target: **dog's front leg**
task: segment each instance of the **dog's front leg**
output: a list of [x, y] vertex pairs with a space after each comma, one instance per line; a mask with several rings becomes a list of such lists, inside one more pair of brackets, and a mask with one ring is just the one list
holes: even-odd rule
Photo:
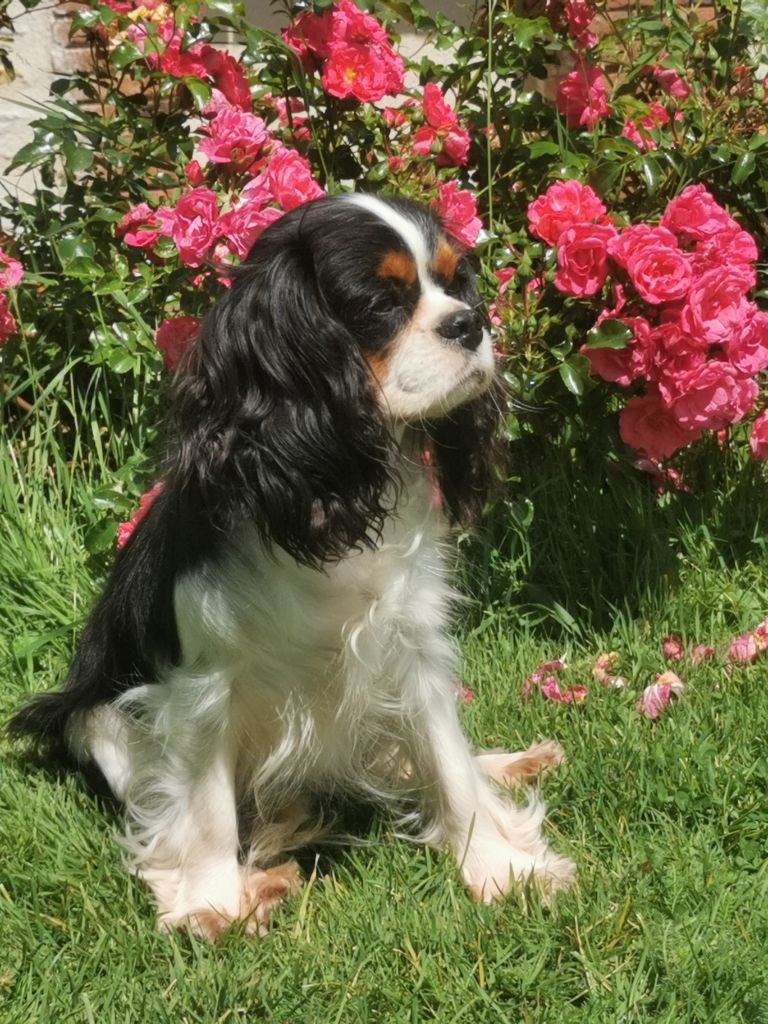
[[444, 658], [426, 658], [421, 656], [413, 666], [422, 709], [413, 719], [411, 755], [414, 781], [423, 795], [426, 817], [432, 822], [427, 827], [427, 842], [449, 848], [457, 859], [465, 882], [474, 898], [487, 902], [509, 891], [515, 883], [532, 879], [547, 893], [568, 885], [573, 880], [574, 866], [570, 860], [553, 852], [541, 833], [545, 807], [535, 799], [525, 807], [518, 807], [507, 798], [493, 790], [460, 728], [451, 680], [452, 672], [441, 672], [437, 667]]

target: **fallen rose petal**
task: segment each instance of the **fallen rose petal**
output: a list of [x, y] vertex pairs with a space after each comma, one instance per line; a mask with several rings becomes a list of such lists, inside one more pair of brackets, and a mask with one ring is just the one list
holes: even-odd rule
[[684, 649], [681, 637], [673, 634], [665, 637], [662, 642], [662, 648], [664, 656], [668, 659], [673, 660], [678, 660], [682, 659], [684, 653]]
[[546, 699], [558, 702], [573, 703], [580, 703], [584, 701], [588, 695], [588, 691], [586, 687], [582, 685], [571, 687], [563, 691], [554, 676], [548, 676], [540, 686], [540, 692]]
[[733, 662], [748, 663], [754, 662], [760, 650], [757, 636], [752, 631], [748, 631], [734, 638], [730, 641], [728, 653], [729, 660]]
[[691, 647], [690, 654], [690, 659], [693, 664], [699, 664], [715, 655], [715, 648], [705, 644], [698, 644]]
[[658, 675], [656, 682], [646, 687], [635, 705], [636, 710], [652, 719], [657, 718], [668, 704], [673, 696], [678, 697], [684, 690], [684, 684], [674, 672], [667, 671]]

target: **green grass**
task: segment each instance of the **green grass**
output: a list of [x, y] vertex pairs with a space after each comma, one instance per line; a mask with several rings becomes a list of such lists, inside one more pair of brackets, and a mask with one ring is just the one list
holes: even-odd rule
[[[530, 892], [489, 908], [470, 902], [449, 859], [393, 839], [384, 820], [375, 822], [362, 845], [307, 861], [304, 893], [282, 910], [269, 937], [257, 941], [232, 933], [214, 948], [186, 936], [157, 934], [147, 891], [121, 870], [112, 811], [94, 801], [76, 777], [58, 777], [31, 763], [3, 740], [0, 791], [0, 1016], [2, 1024], [270, 1021], [298, 1024], [568, 1022], [768, 1022], [768, 791], [766, 662], [729, 671], [721, 652], [728, 637], [768, 613], [768, 568], [758, 536], [735, 549], [724, 525], [682, 514], [672, 534], [670, 515], [657, 512], [674, 544], [672, 568], [661, 577], [619, 578], [634, 594], [631, 607], [613, 601], [605, 630], [597, 633], [567, 594], [567, 582], [585, 571], [569, 548], [564, 511], [549, 537], [548, 611], [505, 607], [500, 600], [463, 635], [463, 680], [477, 695], [461, 712], [468, 732], [479, 746], [519, 749], [538, 737], [556, 737], [567, 751], [568, 763], [542, 779], [551, 841], [578, 863], [578, 886], [548, 909]], [[116, 486], [106, 467], [132, 451], [127, 429], [115, 428], [99, 464], [61, 458], [55, 402], [45, 415], [14, 427], [2, 459], [2, 523], [0, 539], [0, 708], [5, 716], [27, 692], [53, 686], [60, 679], [103, 561], [83, 544], [120, 513], [97, 497], [99, 485]], [[704, 666], [680, 666], [687, 690], [655, 725], [639, 717], [632, 707], [639, 691], [664, 667], [659, 641], [670, 630], [719, 645], [720, 656]], [[587, 682], [590, 698], [578, 707], [520, 698], [520, 685], [539, 660], [565, 650], [571, 658], [568, 682]], [[621, 652], [625, 690], [603, 689], [590, 680], [590, 661], [610, 648]], [[579, 510], [585, 520], [617, 533], [597, 494]], [[639, 573], [653, 541], [650, 533], [636, 537], [637, 551], [620, 572]], [[612, 568], [594, 548], [590, 569], [597, 580]], [[756, 515], [762, 493], [754, 480], [750, 499]], [[644, 506], [640, 520], [653, 532], [653, 510]], [[564, 478], [560, 506], [552, 497], [551, 510], [567, 508]]]

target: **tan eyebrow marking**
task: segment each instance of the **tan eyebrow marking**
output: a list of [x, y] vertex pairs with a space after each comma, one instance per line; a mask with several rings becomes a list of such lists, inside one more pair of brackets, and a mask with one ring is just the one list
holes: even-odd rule
[[377, 269], [377, 276], [384, 278], [396, 278], [401, 280], [409, 286], [415, 283], [417, 276], [417, 269], [413, 258], [406, 252], [399, 250], [390, 250], [383, 257]]
[[441, 238], [438, 243], [432, 267], [436, 277], [443, 279], [449, 282], [453, 279], [460, 256], [459, 252], [444, 238]]

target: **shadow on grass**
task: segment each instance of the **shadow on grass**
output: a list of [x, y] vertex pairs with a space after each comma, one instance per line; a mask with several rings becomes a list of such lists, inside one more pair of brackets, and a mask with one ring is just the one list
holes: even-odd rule
[[681, 461], [684, 489], [657, 494], [653, 477], [618, 457], [606, 441], [570, 446], [531, 434], [512, 445], [511, 472], [479, 535], [464, 542], [463, 570], [466, 588], [477, 600], [474, 611], [524, 614], [530, 626], [548, 635], [610, 628], [618, 612], [633, 618], [650, 605], [656, 608], [675, 585], [685, 562], [731, 568], [764, 558], [768, 533], [768, 509], [764, 466], [745, 457], [746, 444], [721, 449], [717, 442], [703, 443]]

